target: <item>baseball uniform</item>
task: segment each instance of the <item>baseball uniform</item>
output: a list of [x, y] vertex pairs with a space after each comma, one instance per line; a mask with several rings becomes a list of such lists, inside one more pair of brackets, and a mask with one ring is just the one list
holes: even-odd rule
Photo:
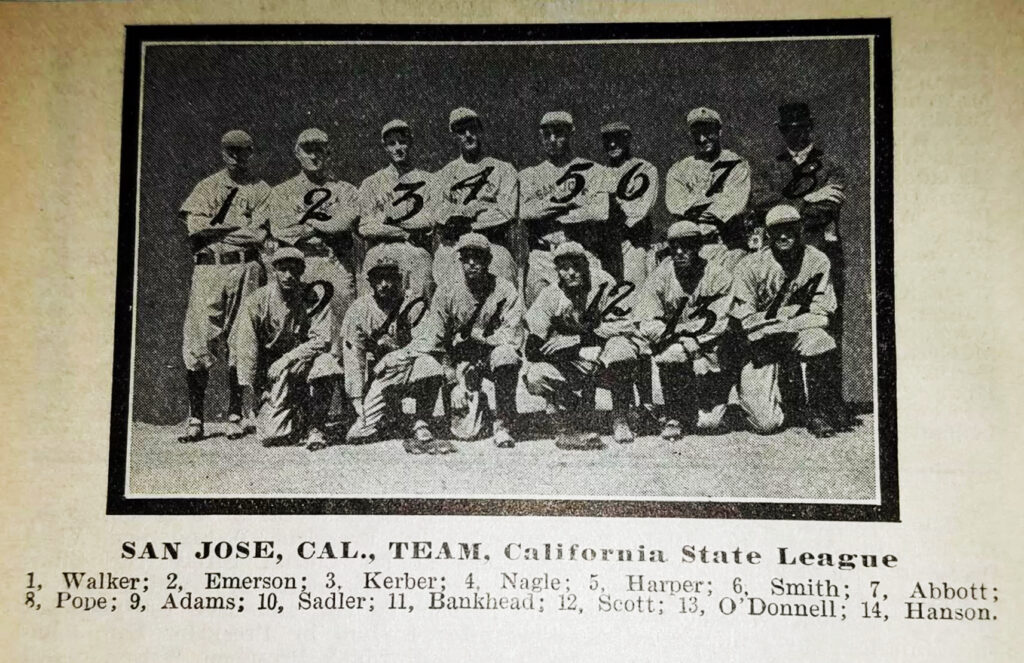
[[[359, 189], [361, 215], [358, 232], [370, 245], [364, 260], [370, 262], [375, 261], [383, 246], [390, 245], [400, 254], [403, 276], [407, 293], [412, 298], [429, 297], [433, 290], [430, 244], [430, 234], [433, 227], [430, 173], [416, 168], [402, 174], [392, 163], [365, 179]], [[359, 293], [367, 293], [368, 283], [361, 279]]]
[[[544, 289], [557, 282], [552, 252], [560, 244], [567, 241], [576, 241], [587, 249], [592, 271], [601, 270], [600, 260], [594, 253], [594, 248], [601, 243], [601, 235], [606, 231], [610, 210], [610, 201], [605, 167], [590, 160], [576, 157], [563, 166], [557, 166], [547, 160], [535, 166], [527, 168], [519, 173], [520, 216], [524, 223], [529, 245], [525, 298], [529, 306]], [[552, 212], [551, 206], [567, 206]]]
[[[307, 282], [321, 280], [330, 282], [334, 289], [330, 304], [337, 322], [343, 320], [346, 310], [356, 296], [356, 274], [353, 235], [359, 214], [358, 190], [347, 182], [330, 179], [322, 183], [313, 182], [306, 173], [301, 173], [271, 188], [267, 209], [270, 236], [277, 244], [299, 248], [305, 256], [306, 270], [302, 278]], [[331, 347], [336, 357], [342, 356], [340, 338], [335, 338]], [[334, 327], [340, 331], [340, 323]]]
[[511, 227], [516, 218], [518, 197], [518, 176], [512, 164], [487, 156], [474, 163], [467, 162], [461, 155], [434, 174], [432, 198], [435, 204], [434, 217], [440, 233], [440, 242], [434, 255], [433, 276], [435, 284], [442, 288], [461, 279], [462, 272], [455, 246], [458, 237], [450, 236], [442, 230], [451, 217], [465, 217], [473, 219], [469, 230], [487, 235], [491, 242], [491, 273], [514, 283], [518, 282], [517, 268], [508, 247]]
[[283, 293], [275, 280], [246, 297], [231, 333], [230, 344], [236, 365], [240, 384], [250, 386], [261, 400], [257, 420], [257, 436], [264, 444], [294, 442], [311, 426], [320, 426], [326, 418], [330, 392], [319, 400], [311, 390], [316, 381], [340, 375], [342, 371], [337, 359], [330, 352], [336, 324], [332, 308], [327, 302], [317, 305], [316, 289], [305, 291], [304, 296], [290, 298]]
[[659, 192], [659, 179], [657, 170], [651, 163], [636, 157], [631, 157], [617, 167], [606, 166], [608, 180], [611, 185], [611, 226], [621, 233], [621, 273], [613, 275], [638, 287], [646, 280], [648, 268], [648, 255], [651, 239], [651, 227], [650, 214]]
[[644, 351], [652, 355], [658, 366], [668, 416], [690, 426], [704, 429], [718, 427], [725, 412], [732, 381], [728, 372], [723, 370], [719, 362], [719, 346], [728, 327], [733, 274], [729, 262], [732, 257], [723, 251], [716, 258], [706, 261], [694, 281], [685, 285], [679, 281], [672, 258], [665, 259], [655, 270], [641, 289], [633, 317], [639, 328]]
[[[829, 260], [822, 252], [810, 246], [804, 246], [798, 267], [788, 274], [768, 247], [743, 258], [735, 268], [730, 316], [739, 321], [750, 343], [751, 358], [742, 368], [738, 388], [739, 400], [752, 427], [759, 432], [769, 432], [782, 427], [784, 419], [779, 383], [779, 363], [788, 358], [805, 361], [826, 356], [836, 348], [835, 341], [826, 329], [836, 309], [836, 299], [831, 281]], [[822, 395], [813, 393], [812, 385], [808, 385], [808, 396], [813, 399]]]
[[[493, 382], [495, 389], [495, 416], [504, 423], [511, 423], [516, 413], [516, 387], [521, 361], [519, 353], [523, 338], [523, 307], [518, 288], [509, 280], [489, 274], [490, 283], [486, 291], [475, 295], [462, 279], [435, 294], [430, 311], [415, 331], [410, 349], [420, 352], [445, 356], [448, 382], [455, 386], [451, 398], [452, 433], [460, 439], [477, 438], [485, 428], [485, 408], [478, 407], [483, 396], [480, 379], [487, 378]], [[467, 416], [471, 411], [482, 416]]]
[[259, 250], [266, 236], [261, 209], [266, 203], [270, 192], [270, 186], [262, 180], [235, 182], [225, 169], [200, 181], [180, 207], [179, 212], [187, 228], [194, 262], [190, 292], [184, 323], [182, 356], [187, 371], [207, 370], [214, 363], [218, 345], [227, 338], [243, 298], [259, 287], [264, 275], [263, 265], [259, 260]]

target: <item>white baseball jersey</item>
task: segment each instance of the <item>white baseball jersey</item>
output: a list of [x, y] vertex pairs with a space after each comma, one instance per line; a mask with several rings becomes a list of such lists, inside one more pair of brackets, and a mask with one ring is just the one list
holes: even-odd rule
[[270, 187], [265, 181], [259, 180], [247, 183], [240, 183], [233, 180], [224, 168], [199, 182], [181, 206], [179, 212], [186, 224], [190, 238], [197, 239], [208, 237], [214, 241], [237, 247], [248, 247], [261, 244], [266, 236], [262, 209], [270, 195]]
[[647, 217], [658, 197], [659, 189], [658, 171], [651, 163], [637, 157], [633, 157], [618, 166], [607, 166], [607, 180], [616, 205], [625, 217], [624, 222], [626, 227], [632, 227]]
[[493, 276], [494, 287], [483, 301], [476, 299], [464, 281], [456, 282], [452, 287], [436, 292], [430, 310], [414, 331], [411, 348], [417, 351], [434, 353], [452, 348], [454, 338], [459, 335], [466, 339], [473, 338], [489, 346], [508, 345], [518, 349], [522, 341], [523, 304], [518, 290], [509, 280]]
[[[564, 166], [556, 166], [548, 160], [519, 172], [520, 216], [527, 224], [544, 220], [553, 220], [565, 226], [592, 222], [608, 221], [610, 208], [607, 181], [607, 172], [604, 166], [583, 158], [576, 157]], [[547, 210], [552, 204], [557, 205], [571, 204], [575, 206], [552, 217]]]
[[342, 324], [341, 336], [343, 340], [342, 354], [343, 358], [346, 392], [351, 399], [359, 399], [363, 396], [370, 360], [379, 360], [387, 353], [404, 347], [411, 341], [411, 329], [426, 313], [429, 304], [424, 300], [403, 301], [393, 313], [382, 309], [372, 295], [368, 294], [357, 298], [349, 308]]
[[[628, 316], [630, 312], [621, 306], [622, 301], [629, 293], [629, 289], [619, 285], [609, 274], [601, 270], [591, 271], [591, 285], [582, 308], [571, 301], [559, 284], [548, 285], [540, 294], [530, 307], [525, 317], [526, 326], [530, 334], [549, 341], [556, 337], [569, 337], [585, 335], [592, 331], [602, 338], [631, 333], [634, 327]], [[591, 327], [596, 322], [596, 327]]]
[[358, 228], [360, 235], [370, 239], [384, 239], [389, 238], [406, 239], [409, 231], [428, 229], [432, 227], [431, 173], [415, 168], [402, 175], [393, 164], [378, 171], [364, 180], [359, 189], [361, 217]]
[[665, 200], [669, 213], [695, 221], [702, 211], [708, 211], [724, 222], [744, 210], [749, 200], [751, 186], [749, 162], [728, 149], [723, 149], [716, 160], [710, 162], [690, 156], [674, 164], [667, 173], [665, 189]]
[[448, 217], [457, 215], [475, 218], [472, 229], [479, 230], [501, 226], [509, 223], [516, 217], [518, 198], [518, 181], [517, 172], [511, 164], [491, 157], [485, 157], [475, 163], [469, 163], [461, 156], [446, 165], [434, 175], [432, 197], [436, 207], [434, 215], [435, 223], [444, 223]]
[[352, 184], [342, 181], [327, 181], [321, 184], [315, 183], [303, 172], [271, 188], [266, 214], [271, 236], [288, 244], [295, 244], [319, 235], [331, 236], [353, 231], [359, 215], [358, 190]]

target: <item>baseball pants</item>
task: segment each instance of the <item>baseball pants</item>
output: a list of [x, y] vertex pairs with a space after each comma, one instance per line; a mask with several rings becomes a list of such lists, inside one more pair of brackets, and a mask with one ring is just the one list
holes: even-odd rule
[[589, 392], [599, 379], [612, 390], [613, 407], [632, 405], [632, 385], [635, 369], [635, 363], [639, 357], [638, 347], [626, 337], [614, 336], [607, 340], [603, 347], [593, 346], [581, 348], [575, 358], [552, 362], [531, 362], [524, 375], [524, 383], [528, 392], [532, 395], [546, 398], [549, 402], [566, 405], [574, 391]]
[[294, 442], [306, 432], [310, 426], [323, 424], [329, 407], [331, 390], [326, 379], [340, 375], [342, 370], [336, 358], [327, 352], [316, 356], [312, 361], [302, 362], [283, 372], [260, 393], [260, 405], [256, 423], [258, 439], [262, 442]]
[[482, 380], [487, 379], [494, 385], [494, 416], [509, 424], [516, 415], [516, 388], [521, 362], [517, 349], [513, 346], [501, 345], [493, 348], [483, 347], [472, 357], [461, 360], [445, 370], [447, 381], [453, 386], [449, 397], [451, 430], [454, 436], [460, 439], [476, 439], [486, 432], [486, 425], [490, 413], [485, 411], [487, 404], [483, 389]]
[[443, 368], [431, 355], [416, 353], [403, 349], [386, 354], [374, 367], [370, 384], [363, 397], [362, 414], [352, 425], [347, 437], [354, 440], [374, 437], [379, 433], [385, 420], [401, 413], [401, 399], [410, 395], [415, 399], [417, 416], [425, 419], [432, 413], [443, 378]]
[[184, 322], [182, 356], [187, 371], [209, 370], [217, 358], [218, 348], [227, 338], [244, 298], [259, 287], [265, 276], [263, 265], [256, 259], [232, 264], [198, 264], [194, 266], [189, 297]]

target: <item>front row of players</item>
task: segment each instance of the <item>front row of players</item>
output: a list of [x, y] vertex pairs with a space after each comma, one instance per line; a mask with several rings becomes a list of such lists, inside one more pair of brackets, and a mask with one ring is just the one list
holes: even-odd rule
[[[730, 399], [741, 407], [750, 428], [763, 434], [778, 430], [796, 414], [815, 436], [826, 437], [852, 426], [840, 396], [837, 348], [831, 328], [836, 307], [828, 257], [803, 241], [802, 220], [796, 208], [780, 204], [766, 215], [768, 249], [752, 252], [709, 243], [697, 223], [679, 220], [668, 230], [669, 252], [638, 291], [596, 267], [583, 246], [569, 240], [552, 252], [557, 281], [544, 288], [527, 311], [514, 283], [489, 271], [494, 247], [481, 233], [462, 234], [454, 247], [465, 275], [427, 301], [404, 288], [402, 254], [385, 247], [363, 266], [370, 290], [351, 305], [339, 329], [329, 302], [334, 290], [329, 282], [301, 283], [307, 258], [298, 248], [280, 247], [271, 257], [273, 279], [245, 299], [228, 341], [240, 385], [252, 388], [259, 405], [256, 432], [265, 445], [305, 443], [311, 450], [328, 446], [324, 430], [333, 384], [341, 373], [356, 416], [346, 436], [352, 444], [401, 435], [409, 453], [448, 453], [456, 449], [447, 438], [472, 439], [490, 436], [499, 448], [515, 446], [517, 384], [520, 375], [529, 394], [546, 398], [558, 429], [557, 446], [568, 449], [595, 449], [604, 446], [593, 426], [595, 388], [604, 387], [611, 393], [613, 439], [621, 444], [634, 441], [629, 421], [636, 386], [644, 403], [652, 386], [641, 367], [653, 360], [659, 371], [665, 406], [662, 437], [674, 441], [690, 431], [720, 428]], [[440, 393], [452, 433], [435, 437], [430, 423]], [[402, 402], [410, 398], [416, 406], [410, 429], [401, 430]], [[493, 404], [483, 381], [493, 384]]]

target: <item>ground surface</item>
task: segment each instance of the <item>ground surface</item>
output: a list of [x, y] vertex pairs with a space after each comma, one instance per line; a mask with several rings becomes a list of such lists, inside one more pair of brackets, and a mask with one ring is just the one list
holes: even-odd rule
[[190, 445], [175, 441], [183, 427], [134, 424], [131, 437], [129, 493], [135, 495], [282, 495], [381, 496], [418, 495], [451, 496], [675, 497], [705, 499], [875, 500], [875, 455], [873, 415], [862, 415], [857, 429], [822, 441], [798, 427], [768, 437], [743, 431], [714, 435], [686, 436], [682, 441], [669, 443], [656, 436], [640, 438], [632, 445], [617, 445], [606, 436], [607, 448], [595, 452], [557, 450], [551, 438], [521, 440], [514, 450], [496, 449], [489, 441], [457, 442], [458, 452], [444, 456], [413, 456], [404, 452], [399, 439], [358, 446], [334, 446], [314, 453], [300, 447], [263, 448], [252, 435], [233, 441], [221, 435], [222, 423], [207, 424], [207, 439]]

